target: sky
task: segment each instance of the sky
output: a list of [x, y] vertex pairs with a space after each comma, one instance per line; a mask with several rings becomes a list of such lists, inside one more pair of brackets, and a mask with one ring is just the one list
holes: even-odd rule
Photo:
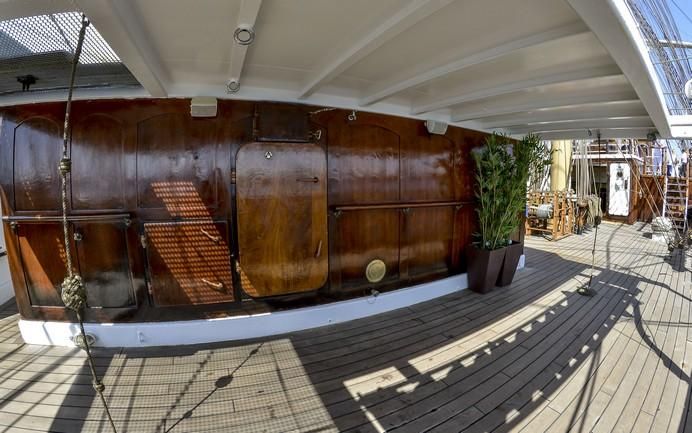
[[669, 0], [669, 6], [682, 37], [686, 41], [692, 42], [692, 0]]

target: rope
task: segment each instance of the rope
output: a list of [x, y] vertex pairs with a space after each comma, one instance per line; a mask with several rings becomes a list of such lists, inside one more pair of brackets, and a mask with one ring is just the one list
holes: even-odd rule
[[86, 291], [81, 277], [74, 273], [73, 267], [72, 252], [69, 236], [69, 225], [67, 215], [68, 198], [67, 191], [67, 177], [71, 170], [71, 161], [68, 155], [68, 146], [71, 131], [70, 122], [71, 106], [77, 66], [82, 49], [86, 31], [90, 21], [82, 14], [82, 21], [77, 44], [73, 58], [66, 107], [63, 132], [63, 141], [62, 156], [58, 168], [61, 179], [61, 193], [62, 219], [67, 275], [61, 285], [61, 298], [66, 307], [75, 311], [79, 323], [81, 342], [76, 343], [86, 352], [92, 379], [92, 386], [99, 396], [113, 432], [118, 433], [103, 393], [105, 387], [97, 375], [93, 358], [89, 345], [89, 341], [85, 332], [83, 321], [83, 310], [86, 305]]

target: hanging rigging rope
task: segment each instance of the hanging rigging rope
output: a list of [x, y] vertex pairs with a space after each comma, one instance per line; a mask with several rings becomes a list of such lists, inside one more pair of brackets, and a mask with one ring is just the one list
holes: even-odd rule
[[[588, 282], [577, 289], [577, 293], [586, 296], [593, 296], [597, 293], [591, 288], [595, 265], [595, 260], [596, 246], [600, 221], [599, 224], [595, 224], [595, 230], [592, 248], [592, 258]], [[591, 177], [592, 183], [593, 181], [594, 193], [597, 187], [593, 167], [591, 160], [586, 160], [588, 161], [585, 167], [585, 178]], [[599, 165], [601, 160], [601, 133], [599, 129], [597, 133], [598, 155]], [[588, 184], [583, 185], [584, 191], [588, 190], [590, 185]]]
[[86, 305], [86, 291], [81, 277], [74, 273], [73, 267], [71, 246], [69, 236], [69, 225], [67, 215], [68, 198], [67, 193], [67, 177], [71, 170], [71, 161], [68, 155], [68, 145], [71, 130], [70, 123], [71, 105], [77, 67], [89, 21], [83, 14], [77, 45], [75, 50], [72, 64], [64, 122], [62, 156], [58, 167], [61, 179], [61, 193], [62, 219], [67, 275], [61, 285], [61, 298], [66, 307], [74, 311], [77, 317], [80, 331], [77, 341], [79, 346], [85, 350], [92, 378], [92, 386], [99, 396], [104, 408], [109, 422], [114, 433], [117, 431], [103, 393], [105, 387], [97, 375], [87, 336], [85, 332], [83, 321], [83, 310]]

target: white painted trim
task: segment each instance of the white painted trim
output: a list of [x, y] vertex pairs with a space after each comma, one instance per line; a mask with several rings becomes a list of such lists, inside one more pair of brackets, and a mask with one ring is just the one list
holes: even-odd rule
[[[463, 290], [468, 286], [466, 273], [447, 278], [374, 296], [291, 310], [214, 319], [164, 322], [85, 324], [85, 332], [96, 336], [96, 346], [107, 347], [137, 347], [183, 345], [249, 339], [281, 334], [335, 324], [379, 314], [429, 300]], [[70, 338], [78, 332], [76, 323], [22, 320], [18, 323], [23, 340], [28, 344], [67, 346], [75, 346]]]
[[133, 7], [132, 2], [121, 0], [74, 0], [81, 11], [86, 14], [106, 41], [133, 75], [153, 97], [167, 97], [167, 84], [171, 79], [158, 54], [151, 44], [139, 14]]
[[403, 8], [394, 14], [350, 47], [335, 50], [336, 55], [330, 58], [314, 73], [307, 80], [298, 98], [302, 99], [310, 96], [322, 86], [399, 34], [452, 2], [454, 0], [412, 0]]
[[360, 105], [364, 107], [414, 87], [475, 65], [487, 62], [511, 53], [517, 50], [534, 46], [554, 40], [591, 32], [581, 20], [574, 23], [555, 28], [522, 38], [507, 42], [499, 45], [432, 68], [424, 69], [408, 70], [392, 78], [374, 84], [365, 92], [366, 96], [360, 100]]
[[565, 70], [559, 73], [550, 73], [546, 75], [519, 81], [513, 80], [495, 85], [484, 89], [477, 90], [441, 97], [438, 95], [424, 98], [413, 106], [412, 113], [417, 114], [433, 111], [464, 103], [502, 95], [526, 89], [554, 84], [597, 78], [622, 75], [617, 66], [613, 64], [585, 68], [583, 69], [571, 69]]

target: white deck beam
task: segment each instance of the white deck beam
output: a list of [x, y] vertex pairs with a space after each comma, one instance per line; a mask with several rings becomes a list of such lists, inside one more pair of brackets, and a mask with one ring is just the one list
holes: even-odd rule
[[516, 126], [504, 128], [510, 135], [525, 134], [532, 132], [540, 133], [565, 130], [577, 130], [581, 129], [588, 130], [588, 129], [595, 130], [601, 128], [655, 128], [649, 116], [636, 116], [620, 118], [597, 118], [582, 120], [567, 120], [558, 122], [533, 124]]
[[479, 123], [485, 128], [491, 129], [504, 128], [519, 125], [536, 123], [541, 122], [551, 122], [583, 120], [603, 118], [632, 117], [630, 116], [648, 116], [648, 114], [639, 100], [621, 101], [617, 103], [586, 104], [556, 109], [543, 109], [483, 119]]
[[[231, 40], [232, 45], [230, 59], [230, 64], [228, 73], [229, 79], [240, 83], [243, 68], [247, 52], [249, 45], [242, 45]], [[262, 2], [261, 0], [242, 0], [238, 17], [236, 27], [243, 26], [254, 27]]]
[[[600, 128], [601, 135], [601, 139], [631, 138], [636, 138], [645, 139], [649, 133], [653, 132], [656, 129], [652, 127], [644, 128]], [[589, 136], [589, 129], [577, 129], [575, 130], [569, 130], [545, 132], [540, 134], [544, 140], [575, 139], [596, 139], [596, 130], [592, 129]]]
[[534, 46], [544, 43], [567, 37], [590, 32], [583, 22], [579, 21], [570, 25], [566, 25], [505, 43], [453, 61], [431, 68], [417, 68], [403, 72], [395, 77], [374, 84], [365, 92], [366, 96], [360, 100], [360, 106], [367, 106], [394, 95], [430, 81], [481, 63], [487, 62], [497, 58], [511, 53], [517, 50]]
[[580, 69], [571, 68], [558, 73], [553, 73], [524, 80], [518, 81], [511, 80], [488, 88], [456, 94], [444, 97], [436, 96], [427, 97], [422, 100], [412, 108], [412, 114], [420, 114], [445, 108], [464, 103], [498, 96], [530, 88], [548, 85], [602, 77], [606, 77], [620, 75], [621, 73], [616, 65], [604, 65]]
[[405, 7], [397, 12], [369, 33], [345, 50], [336, 50], [334, 56], [328, 58], [318, 70], [311, 74], [299, 95], [301, 99], [307, 98], [325, 84], [399, 34], [452, 2], [454, 0], [413, 0]]
[[624, 0], [566, 0], [582, 18], [616, 62], [630, 82], [650, 115], [660, 134], [664, 137], [670, 137], [670, 129], [667, 109], [661, 88], [652, 62], [648, 54], [648, 49], [638, 30], [637, 23], [631, 15]]
[[498, 100], [485, 102], [481, 107], [475, 105], [463, 106], [453, 111], [451, 117], [452, 122], [459, 122], [515, 113], [520, 113], [535, 110], [546, 110], [597, 104], [614, 104], [639, 102], [636, 93], [632, 91], [621, 91], [602, 94], [592, 94], [552, 97], [548, 95], [541, 97], [537, 95], [529, 100], [523, 97], [515, 101]]
[[166, 97], [169, 75], [156, 51], [149, 42], [149, 37], [142, 23], [139, 15], [129, 0], [75, 0], [77, 7], [86, 15], [129, 70], [151, 96], [158, 97]]

